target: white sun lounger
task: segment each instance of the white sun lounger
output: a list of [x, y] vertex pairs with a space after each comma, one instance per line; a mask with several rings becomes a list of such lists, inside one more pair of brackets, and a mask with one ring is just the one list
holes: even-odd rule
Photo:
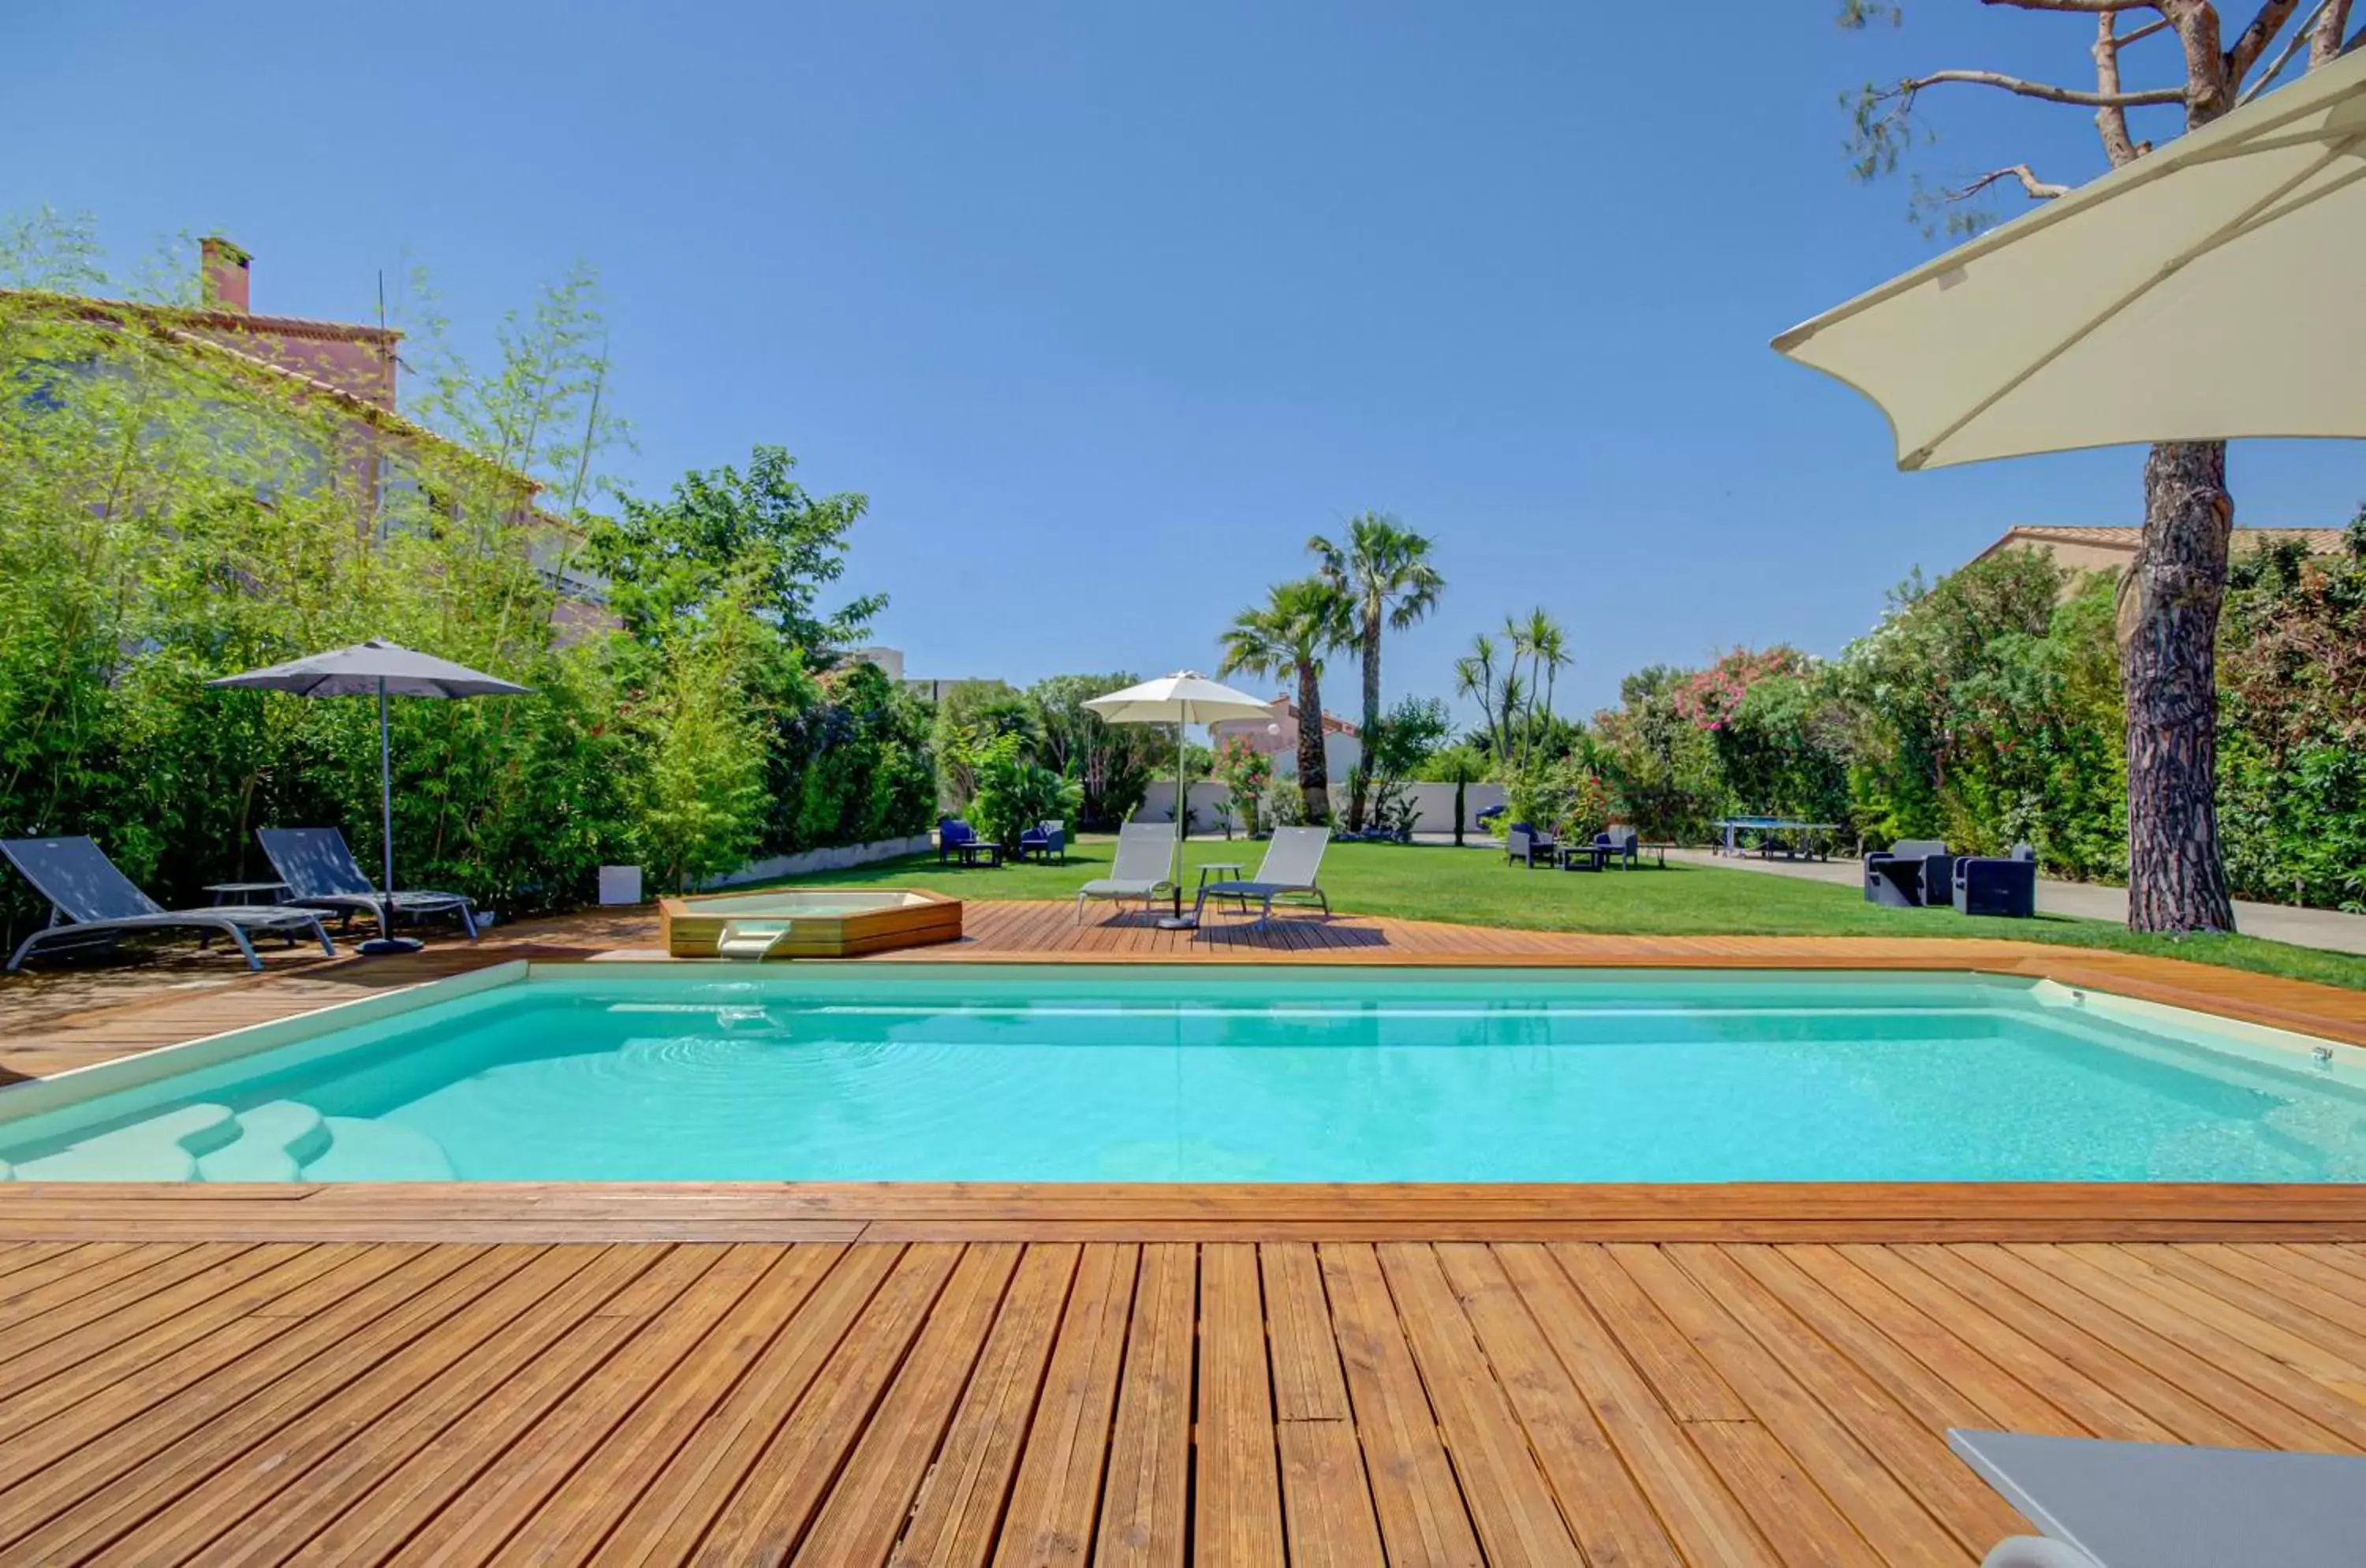
[[1318, 902], [1326, 919], [1331, 912], [1326, 895], [1317, 886], [1317, 874], [1331, 833], [1327, 827], [1277, 828], [1255, 879], [1211, 883], [1199, 889], [1192, 916], [1196, 923], [1209, 897], [1230, 898], [1240, 902], [1245, 911], [1247, 900], [1260, 900], [1259, 924], [1269, 919], [1277, 898], [1312, 899]]
[[2366, 1459], [2345, 1455], [2237, 1450], [1975, 1430], [1950, 1430], [1949, 1447], [2044, 1534], [2009, 1538], [1987, 1553], [1984, 1568], [2344, 1568], [2366, 1561]]
[[1087, 882], [1077, 894], [1076, 919], [1081, 924], [1085, 904], [1089, 900], [1123, 902], [1139, 900], [1147, 908], [1175, 890], [1172, 879], [1174, 831], [1170, 824], [1132, 822], [1121, 825], [1111, 875]]

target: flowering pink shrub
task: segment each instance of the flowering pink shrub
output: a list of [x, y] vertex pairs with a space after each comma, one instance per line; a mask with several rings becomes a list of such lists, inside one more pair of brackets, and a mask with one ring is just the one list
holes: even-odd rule
[[1700, 730], [1712, 732], [1723, 729], [1752, 685], [1769, 678], [1803, 675], [1812, 663], [1809, 657], [1784, 644], [1762, 650], [1734, 649], [1706, 669], [1692, 672], [1670, 695], [1677, 715]]

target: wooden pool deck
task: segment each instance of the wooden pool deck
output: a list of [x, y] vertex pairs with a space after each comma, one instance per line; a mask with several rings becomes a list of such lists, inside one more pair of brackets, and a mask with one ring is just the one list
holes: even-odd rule
[[[2022, 1523], [1944, 1449], [1950, 1425], [2349, 1453], [2366, 1451], [2366, 1190], [2343, 1188], [1062, 1188], [888, 1186], [0, 1188], [0, 1562], [1425, 1563], [1967, 1563]], [[1119, 960], [1958, 967], [2040, 975], [2366, 1043], [2366, 997], [2188, 964], [1989, 942], [1590, 938], [1362, 920], [1185, 941], [1144, 928], [1073, 926], [1065, 907], [972, 905], [970, 942], [894, 962]], [[0, 988], [0, 1070], [34, 1077], [513, 957], [585, 958], [652, 946], [654, 921], [634, 915], [534, 924], [377, 964], [277, 961], [263, 977], [177, 964]]]

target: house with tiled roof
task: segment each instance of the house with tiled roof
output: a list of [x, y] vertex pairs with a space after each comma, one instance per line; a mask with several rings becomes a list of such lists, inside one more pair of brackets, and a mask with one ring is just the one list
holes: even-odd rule
[[[2134, 560], [2141, 537], [2141, 529], [2134, 526], [2078, 526], [2015, 525], [1973, 559], [1984, 559], [2011, 548], [2034, 548], [2048, 554], [2058, 566], [2079, 572], [2124, 570]], [[2344, 531], [2337, 528], [2237, 527], [2231, 532], [2230, 551], [2238, 554], [2295, 540], [2311, 555], [2332, 555], [2343, 549]]]
[[[1300, 709], [1289, 693], [1278, 694], [1268, 705], [1268, 718], [1252, 720], [1223, 720], [1210, 726], [1211, 743], [1221, 746], [1226, 739], [1237, 739], [1275, 759], [1277, 771], [1286, 776], [1294, 774], [1301, 728]], [[1334, 779], [1346, 779], [1362, 757], [1358, 726], [1326, 711], [1321, 715], [1327, 774]]]
[[543, 486], [404, 416], [398, 408], [400, 331], [389, 327], [255, 313], [251, 307], [252, 257], [224, 238], [208, 236], [200, 243], [199, 303], [186, 306], [28, 290], [0, 290], [0, 305], [112, 331], [140, 333], [215, 369], [253, 380], [261, 389], [287, 394], [296, 407], [329, 412], [327, 447], [318, 455], [322, 483], [352, 487], [374, 512], [386, 513], [390, 491], [423, 491], [436, 500], [428, 469], [457, 468], [490, 488], [498, 511], [512, 526], [526, 531], [535, 565], [564, 597], [568, 620], [604, 615], [605, 584], [571, 565], [580, 540], [572, 525], [536, 504]]

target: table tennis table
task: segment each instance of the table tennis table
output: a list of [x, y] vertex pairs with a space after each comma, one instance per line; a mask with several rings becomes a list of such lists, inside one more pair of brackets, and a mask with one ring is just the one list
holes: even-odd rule
[[1755, 835], [1757, 851], [1762, 858], [1773, 858], [1778, 838], [1788, 840], [1780, 847], [1787, 859], [1830, 859], [1829, 835], [1838, 831], [1840, 824], [1809, 822], [1767, 816], [1726, 818], [1712, 824], [1721, 833], [1717, 853], [1740, 858], [1750, 852], [1742, 841], [1744, 835]]

